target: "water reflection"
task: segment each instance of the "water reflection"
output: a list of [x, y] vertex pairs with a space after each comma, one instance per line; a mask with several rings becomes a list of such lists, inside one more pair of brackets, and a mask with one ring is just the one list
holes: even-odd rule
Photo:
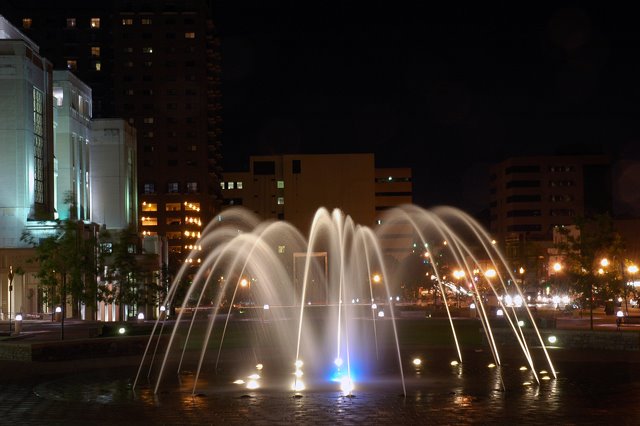
[[[194, 396], [190, 391], [192, 375], [183, 375], [179, 386], [177, 377], [156, 395], [147, 385], [139, 386], [135, 394], [131, 390], [131, 383], [126, 371], [119, 377], [112, 372], [69, 375], [44, 381], [33, 386], [25, 385], [27, 393], [20, 401], [49, 408], [48, 403], [67, 408], [70, 414], [90, 404], [118, 408], [102, 410], [109, 413], [118, 412], [120, 416], [132, 419], [144, 418], [148, 423], [178, 424], [191, 423], [275, 423], [308, 424], [365, 423], [369, 424], [428, 423], [464, 424], [473, 423], [525, 424], [612, 423], [612, 413], [634, 413], [640, 403], [640, 366], [635, 364], [596, 363], [563, 363], [558, 379], [541, 380], [540, 385], [534, 381], [531, 370], [521, 371], [519, 362], [506, 363], [492, 368], [487, 367], [491, 360], [481, 357], [476, 361], [466, 356], [467, 361], [456, 366], [449, 365], [451, 358], [446, 354], [431, 353], [407, 381], [407, 397], [400, 396], [394, 378], [359, 383], [354, 398], [344, 397], [332, 383], [325, 387], [313, 386], [299, 398], [284, 387], [262, 388], [249, 392], [241, 386], [233, 385], [230, 375], [200, 377], [199, 393]], [[521, 384], [526, 380], [533, 382], [528, 387]], [[539, 371], [541, 378], [546, 373]]]

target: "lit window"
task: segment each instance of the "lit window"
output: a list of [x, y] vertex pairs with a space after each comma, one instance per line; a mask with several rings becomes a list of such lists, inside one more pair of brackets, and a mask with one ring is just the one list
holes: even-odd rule
[[43, 93], [34, 88], [33, 90], [34, 144], [34, 194], [35, 202], [39, 204], [44, 203], [45, 177], [44, 170], [45, 160], [44, 141], [43, 98]]
[[141, 217], [141, 224], [144, 226], [157, 226], [157, 217], [143, 217], [145, 216]]
[[239, 189], [243, 189], [243, 182], [241, 181], [237, 182], [236, 183], [236, 188]]
[[165, 211], [180, 211], [181, 209], [181, 204], [179, 203], [166, 203], [165, 207]]
[[94, 64], [94, 68], [96, 71], [100, 71], [101, 69], [101, 62], [99, 61], [95, 61]]
[[67, 18], [66, 21], [66, 27], [69, 28], [75, 28], [76, 26], [76, 19], [74, 18]]
[[186, 203], [185, 201], [185, 210], [190, 211], [200, 211], [200, 203]]
[[227, 186], [229, 190], [230, 189], [234, 189], [234, 182], [228, 182]]
[[100, 57], [100, 47], [96, 46], [92, 46], [91, 49], [91, 56], [94, 57]]
[[152, 19], [150, 18], [142, 18], [141, 20], [141, 24], [144, 25], [151, 25], [152, 23]]
[[30, 29], [32, 25], [32, 19], [30, 18], [23, 18], [22, 21], [22, 25], [24, 29]]
[[[172, 240], [174, 240], [181, 239], [182, 235], [182, 233], [178, 231], [176, 232], [168, 232], [166, 233], [167, 239]], [[180, 246], [170, 246], [168, 251], [180, 253]]]
[[195, 32], [186, 32], [185, 34], [185, 38], [190, 39], [194, 39], [195, 37]]
[[133, 19], [131, 18], [123, 18], [122, 21], [122, 25], [124, 26], [128, 26], [133, 25]]
[[100, 245], [100, 249], [102, 253], [107, 254], [111, 254], [113, 251], [113, 243], [109, 242], [105, 243], [101, 243]]
[[72, 71], [76, 71], [77, 69], [77, 61], [75, 60], [67, 60], [67, 69]]
[[157, 211], [157, 203], [143, 202], [142, 207], [142, 211], [146, 212], [150, 211], [154, 212]]
[[278, 197], [277, 200], [277, 204], [279, 205], [283, 205], [284, 203], [284, 197]]
[[197, 193], [198, 191], [198, 186], [197, 182], [187, 182], [186, 187], [187, 185], [187, 192], [192, 193]]
[[149, 54], [153, 53], [153, 48], [151, 47], [143, 47], [142, 49], [143, 53], [145, 53]]
[[221, 189], [223, 189], [224, 191], [225, 187], [225, 182], [220, 182]]
[[147, 124], [153, 124], [154, 122], [154, 118], [152, 117], [145, 117], [143, 120], [144, 123]]
[[91, 28], [96, 29], [100, 28], [100, 18], [91, 18], [90, 22], [90, 26]]
[[55, 105], [58, 106], [63, 106], [63, 102], [64, 96], [63, 89], [59, 87], [54, 87], [53, 90], [53, 94], [55, 101]]
[[277, 188], [279, 189], [283, 189], [284, 187], [284, 181], [280, 180], [278, 180], [277, 183]]
[[286, 246], [284, 245], [279, 245], [278, 248], [278, 253], [280, 254], [284, 254], [285, 252]]

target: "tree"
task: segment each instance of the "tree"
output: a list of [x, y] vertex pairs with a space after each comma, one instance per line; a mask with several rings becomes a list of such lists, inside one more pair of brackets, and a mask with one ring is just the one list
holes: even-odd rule
[[[609, 215], [605, 214], [586, 218], [578, 217], [575, 221], [575, 228], [577, 232], [572, 233], [568, 227], [560, 228], [561, 240], [556, 247], [565, 260], [565, 273], [568, 279], [570, 287], [583, 303], [583, 306], [588, 306], [590, 311], [590, 327], [593, 331], [593, 310], [599, 303], [607, 300], [621, 293], [624, 287], [623, 272], [623, 246], [621, 238], [613, 229], [613, 221]], [[608, 259], [607, 265], [601, 263], [603, 259]]]
[[110, 250], [101, 249], [100, 263], [104, 272], [103, 279], [98, 287], [98, 300], [111, 304], [115, 303], [119, 306], [120, 318], [125, 318], [125, 306], [138, 307], [142, 305], [154, 305], [161, 294], [164, 272], [158, 274], [153, 263], [146, 261], [155, 259], [155, 255], [138, 254], [138, 237], [133, 226], [118, 232], [113, 240], [108, 232], [102, 233], [100, 237], [102, 241], [109, 241]]
[[39, 267], [37, 274], [40, 287], [39, 291], [43, 302], [50, 305], [61, 305], [64, 319], [66, 315], [66, 305], [70, 302], [72, 309], [72, 317], [79, 318], [81, 306], [85, 304], [93, 307], [95, 303], [96, 287], [96, 240], [93, 230], [80, 221], [56, 221], [52, 234], [44, 238], [38, 238], [28, 231], [22, 233], [21, 240], [31, 245], [35, 250], [35, 254], [29, 261], [38, 263]]

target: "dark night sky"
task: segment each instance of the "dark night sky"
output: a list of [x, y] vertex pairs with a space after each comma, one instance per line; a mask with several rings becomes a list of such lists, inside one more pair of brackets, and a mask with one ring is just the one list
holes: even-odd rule
[[636, 146], [640, 105], [640, 32], [635, 11], [598, 3], [527, 2], [528, 8], [517, 2], [438, 5], [415, 1], [275, 1], [217, 0], [213, 13], [221, 43], [222, 71], [224, 168], [228, 170], [246, 170], [249, 154], [374, 152], [378, 166], [413, 167], [415, 202], [425, 207], [448, 203], [476, 213], [488, 204], [487, 165], [503, 156], [564, 150], [600, 150], [617, 154], [619, 146]]

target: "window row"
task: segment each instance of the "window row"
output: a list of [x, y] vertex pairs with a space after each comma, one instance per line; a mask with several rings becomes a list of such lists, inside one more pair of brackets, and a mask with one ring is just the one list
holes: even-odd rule
[[[156, 167], [158, 163], [151, 159], [144, 159], [143, 164], [144, 167]], [[198, 161], [194, 160], [185, 160], [182, 165], [189, 167], [198, 167]], [[180, 165], [177, 159], [170, 159], [165, 163], [169, 167], [176, 167]], [[148, 145], [144, 148], [146, 152], [152, 152], [154, 147], [149, 147]], [[198, 192], [196, 191], [188, 191], [191, 192]], [[179, 192], [178, 190], [173, 192]]]
[[[185, 211], [189, 211], [200, 212], [200, 203], [196, 202], [189, 202], [185, 201], [184, 203], [175, 202], [171, 203], [165, 203], [165, 207], [164, 211], [169, 212], [179, 212], [183, 210], [183, 206]], [[158, 203], [154, 202], [143, 201], [141, 210], [144, 212], [158, 212]]]
[[[178, 61], [170, 60], [172, 61], [166, 61], [163, 65], [167, 68], [174, 68], [178, 65]], [[188, 60], [183, 62], [184, 67], [195, 67], [197, 64], [195, 60]], [[136, 64], [132, 61], [126, 61], [122, 64], [127, 68], [133, 68]], [[142, 65], [147, 68], [151, 68], [153, 65], [153, 61], [142, 61]]]
[[[167, 184], [165, 193], [180, 193], [181, 187], [180, 182], [169, 182]], [[148, 183], [143, 183], [143, 194], [157, 194], [157, 189], [155, 183]], [[198, 182], [186, 182], [184, 188], [186, 193], [198, 193]]]
[[[123, 17], [121, 21], [122, 26], [132, 26], [137, 21], [130, 17]], [[143, 17], [138, 19], [141, 25], [153, 25], [153, 19], [149, 17]], [[173, 25], [177, 23], [177, 20], [174, 18], [168, 18], [164, 20], [164, 24]], [[183, 21], [184, 24], [189, 25], [193, 25], [195, 22], [195, 20], [191, 18], [185, 18]]]
[[[88, 28], [95, 29], [99, 29], [101, 26], [101, 19], [97, 17], [92, 17], [94, 18], [89, 18], [88, 22]], [[73, 29], [77, 28], [78, 20], [75, 18], [66, 18], [66, 29]], [[22, 27], [25, 29], [31, 29], [33, 25], [33, 19], [28, 17], [22, 19]]]
[[[176, 124], [179, 120], [175, 117], [164, 117], [162, 121], [168, 124]], [[188, 124], [194, 124], [197, 120], [193, 117], [185, 117], [184, 122]], [[129, 124], [134, 125], [136, 124], [136, 119], [130, 116], [128, 119]], [[142, 121], [146, 124], [153, 124], [155, 121], [153, 117], [146, 117], [145, 120], [148, 119], [152, 120], [148, 122], [146, 121]], [[173, 137], [177, 137], [177, 132], [169, 132], [169, 136]], [[192, 132], [187, 132], [187, 136], [191, 137]]]
[[[521, 210], [511, 210], [507, 212], [506, 217], [537, 217], [541, 216], [542, 212], [540, 209], [530, 209], [526, 210], [525, 209]], [[574, 209], [552, 209], [548, 211], [550, 216], [574, 216]]]
[[[174, 111], [179, 109], [179, 103], [166, 103], [166, 110]], [[157, 105], [152, 104], [143, 104], [141, 109], [149, 111], [157, 110]], [[135, 111], [137, 105], [133, 104], [125, 103], [122, 108], [127, 111]], [[184, 110], [194, 110], [194, 105], [190, 103], [184, 103]]]
[[[133, 82], [138, 80], [136, 75], [125, 75], [121, 78], [123, 82]], [[149, 82], [154, 81], [152, 74], [143, 74], [140, 80], [144, 82]], [[197, 81], [196, 75], [192, 74], [188, 74], [184, 76], [184, 81], [193, 82]], [[179, 78], [175, 75], [170, 75], [163, 79], [163, 81], [168, 82], [177, 82]], [[134, 93], [129, 93], [132, 94]]]
[[[183, 147], [185, 152], [197, 152], [197, 145], [187, 145]], [[170, 153], [178, 152], [178, 145], [168, 145], [166, 151]], [[152, 145], [144, 145], [143, 150], [145, 152], [150, 152], [148, 153], [154, 152], [156, 148]], [[195, 166], [198, 162], [192, 161], [189, 165]], [[154, 163], [152, 161], [148, 164], [152, 165]], [[177, 161], [176, 163], [170, 163], [173, 165], [177, 165]], [[175, 161], [174, 159], [169, 161]], [[242, 188], [237, 188], [240, 189]]]
[[[71, 71], [77, 71], [78, 67], [78, 64], [76, 59], [67, 59], [66, 62], [67, 69]], [[91, 61], [90, 68], [90, 69], [96, 71], [101, 71], [102, 67], [101, 61], [97, 60]]]
[[[196, 217], [187, 217], [183, 218], [179, 216], [174, 216], [165, 218], [165, 224], [171, 226], [180, 226], [184, 224], [187, 225], [194, 225], [201, 226], [202, 224], [201, 220]], [[141, 216], [141, 226], [158, 226], [158, 218], [150, 216]]]
[[243, 189], [243, 182], [241, 181], [234, 182], [231, 181], [227, 182], [220, 182], [221, 189]]

